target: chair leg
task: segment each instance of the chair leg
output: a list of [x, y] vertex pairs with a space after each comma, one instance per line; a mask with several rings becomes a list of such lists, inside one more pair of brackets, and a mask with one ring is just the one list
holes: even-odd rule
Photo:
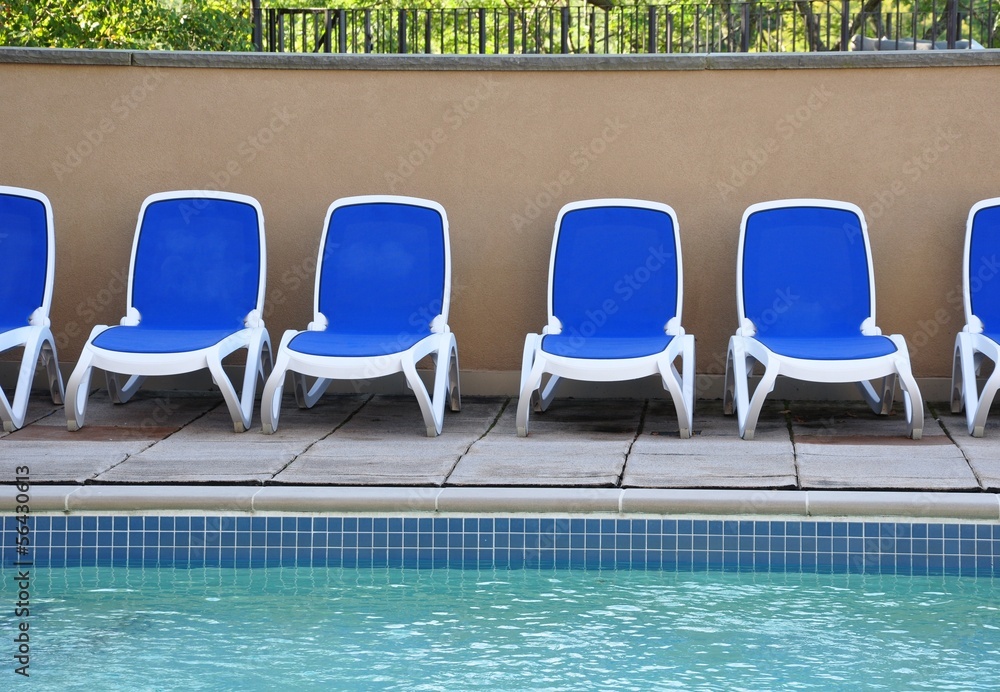
[[62, 375], [59, 367], [58, 360], [54, 338], [49, 334], [44, 338], [41, 350], [41, 359], [46, 370], [51, 399], [54, 404], [59, 405], [63, 405], [65, 398], [65, 390]]
[[966, 384], [963, 377], [963, 354], [961, 334], [957, 334], [956, 338], [953, 357], [953, 365], [951, 383], [951, 395], [950, 406], [952, 414], [957, 414], [962, 413], [964, 406], [964, 392]]
[[527, 437], [529, 430], [529, 418], [533, 405], [533, 400], [535, 393], [541, 385], [541, 380], [545, 370], [545, 357], [538, 356], [534, 360], [529, 373], [522, 380], [522, 387], [519, 393], [518, 405], [516, 415], [516, 421], [517, 433], [519, 437]]
[[740, 435], [745, 441], [754, 439], [755, 428], [766, 397], [773, 389], [778, 373], [777, 363], [764, 362], [764, 374], [751, 396], [749, 389], [749, 377], [753, 371], [752, 357], [747, 353], [743, 344], [742, 337], [735, 336], [730, 339], [729, 353], [727, 357], [727, 371], [732, 370], [733, 380], [734, 400]]
[[332, 380], [328, 378], [317, 378], [310, 387], [307, 377], [300, 373], [293, 372], [293, 379], [295, 399], [297, 404], [300, 409], [310, 409], [316, 404], [331, 384]]
[[435, 424], [436, 434], [440, 434], [443, 427], [445, 404], [453, 400], [451, 394], [450, 379], [453, 369], [457, 374], [457, 341], [452, 333], [442, 334], [443, 348], [433, 355], [435, 366], [435, 372], [433, 390], [433, 395], [431, 401]]
[[454, 339], [450, 349], [449, 360], [448, 393], [448, 400], [450, 408], [452, 412], [459, 412], [461, 408], [460, 377], [460, 373], [457, 349], [457, 343]]
[[4, 391], [0, 388], [0, 420], [5, 431], [12, 432], [22, 427], [26, 418], [31, 389], [37, 365], [40, 359], [46, 368], [53, 402], [57, 404], [62, 403], [63, 393], [62, 382], [55, 356], [55, 346], [53, 338], [48, 329], [40, 329], [30, 333], [29, 337], [25, 343], [14, 393], [13, 403], [9, 401]]
[[264, 349], [270, 350], [270, 342], [266, 330], [260, 328], [250, 335], [247, 347], [247, 361], [244, 372], [242, 392], [238, 396], [232, 383], [223, 368], [221, 355], [217, 354], [208, 360], [208, 367], [225, 400], [232, 419], [235, 432], [244, 432], [250, 427], [255, 399], [256, 385], [262, 362], [265, 357]]
[[669, 355], [663, 357], [658, 365], [663, 384], [670, 394], [678, 417], [680, 437], [684, 439], [690, 438], [693, 425], [693, 371], [694, 341], [692, 335], [684, 335], [676, 338], [684, 339], [681, 351], [683, 378], [677, 371]]
[[290, 359], [285, 351], [279, 350], [278, 356], [269, 376], [264, 385], [261, 400], [261, 408], [262, 430], [265, 434], [272, 434], [277, 431], [280, 417], [281, 402], [285, 379]]
[[71, 375], [66, 385], [65, 408], [67, 419], [67, 429], [71, 432], [79, 430], [85, 423], [86, 412], [89, 396], [89, 390], [92, 373], [93, 353], [85, 346], [80, 358]]
[[539, 387], [537, 395], [533, 396], [532, 401], [533, 410], [540, 413], [547, 410], [554, 398], [557, 387], [561, 381], [561, 377], [550, 374], [544, 385]]
[[128, 402], [140, 388], [145, 379], [145, 376], [137, 375], [132, 375], [122, 384], [119, 374], [106, 371], [105, 376], [108, 390], [111, 401], [115, 404], [123, 404]]
[[423, 383], [416, 369], [416, 363], [411, 359], [404, 360], [402, 364], [404, 375], [418, 402], [424, 422], [426, 431], [428, 437], [435, 437], [440, 434], [443, 423], [443, 415], [449, 352], [454, 336], [450, 333], [440, 335], [444, 343], [440, 344], [436, 350], [435, 357], [436, 366], [434, 371], [433, 400]]
[[730, 416], [736, 413], [736, 374], [734, 361], [733, 346], [730, 342], [727, 354], [724, 384], [723, 409], [724, 415]]
[[912, 374], [907, 346], [902, 336], [892, 334], [889, 338], [896, 344], [898, 357], [894, 360], [896, 373], [903, 393], [903, 398], [907, 423], [908, 436], [915, 440], [921, 439], [924, 421], [924, 408], [923, 399], [916, 381]]
[[975, 416], [970, 416], [969, 429], [970, 434], [975, 437], [982, 437], [984, 434], [986, 422], [992, 403], [996, 396], [998, 389], [1000, 389], [1000, 367], [996, 367], [984, 384], [982, 391], [980, 392], [978, 400], [974, 408], [975, 412]]
[[861, 381], [856, 384], [864, 399], [875, 414], [885, 416], [891, 412], [895, 392], [896, 378], [895, 374], [883, 376], [880, 391], [875, 389], [869, 381]]
[[[1000, 368], [995, 369], [980, 394], [977, 378], [983, 355], [976, 351], [971, 334], [962, 331], [956, 337], [955, 369], [961, 368], [960, 384], [962, 397], [960, 409], [964, 406], [968, 432], [974, 437], [983, 437], [985, 424], [989, 409], [996, 392], [997, 372]], [[956, 408], [954, 401], [956, 386], [954, 382], [955, 375], [953, 370], [953, 396], [952, 409], [954, 413]], [[987, 391], [992, 388], [992, 392]]]

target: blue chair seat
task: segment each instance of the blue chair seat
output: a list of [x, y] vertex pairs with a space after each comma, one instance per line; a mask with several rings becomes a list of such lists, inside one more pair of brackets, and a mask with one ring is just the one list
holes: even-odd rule
[[0, 333], [2, 333], [23, 327], [29, 326], [29, 322], [26, 320], [20, 323], [17, 323], [12, 320], [0, 320]]
[[895, 352], [897, 348], [891, 340], [884, 336], [859, 336], [845, 337], [757, 337], [758, 340], [774, 353], [788, 357], [812, 360], [857, 360], [885, 356]]
[[339, 333], [323, 331], [312, 331], [302, 332], [290, 341], [288, 348], [302, 354], [326, 357], [367, 357], [387, 355], [404, 351], [432, 333], [428, 330], [424, 332], [385, 334], [367, 334]]
[[239, 330], [214, 328], [198, 329], [170, 329], [145, 326], [141, 324], [137, 326], [118, 326], [112, 327], [99, 334], [92, 344], [96, 347], [116, 352], [153, 354], [160, 353], [179, 353], [195, 351], [213, 346]]
[[545, 352], [558, 356], [588, 359], [612, 359], [635, 358], [653, 355], [663, 352], [674, 337], [665, 334], [648, 337], [621, 337], [605, 338], [595, 337], [585, 338], [580, 335], [546, 335], [542, 340], [541, 349]]

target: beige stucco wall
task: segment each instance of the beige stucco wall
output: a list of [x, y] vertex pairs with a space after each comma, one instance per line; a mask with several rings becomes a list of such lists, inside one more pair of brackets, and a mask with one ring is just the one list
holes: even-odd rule
[[544, 324], [546, 276], [553, 222], [562, 203], [592, 197], [633, 197], [667, 202], [679, 213], [685, 264], [684, 326], [698, 337], [698, 372], [720, 374], [735, 319], [735, 257], [741, 213], [752, 202], [788, 197], [825, 197], [857, 202], [867, 214], [875, 260], [879, 326], [908, 337], [918, 377], [948, 376], [954, 333], [962, 326], [960, 260], [966, 215], [973, 202], [1000, 194], [1000, 149], [997, 145], [1000, 65], [898, 68], [494, 71], [460, 70], [239, 69], [77, 65], [0, 64], [0, 167], [2, 183], [40, 189], [51, 198], [55, 212], [58, 254], [53, 319], [64, 363], [73, 363], [92, 325], [119, 319], [124, 309], [123, 283], [138, 209], [143, 198], [156, 191], [210, 187], [254, 195], [263, 204], [268, 234], [268, 324], [273, 338], [310, 320], [314, 256], [326, 207], [339, 196], [394, 192], [436, 199], [449, 211], [454, 267], [452, 315], [464, 371], [516, 371], [524, 336]]

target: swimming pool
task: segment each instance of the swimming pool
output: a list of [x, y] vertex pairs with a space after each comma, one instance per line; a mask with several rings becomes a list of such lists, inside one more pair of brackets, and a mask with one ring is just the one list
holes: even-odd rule
[[[492, 689], [500, 690], [657, 689], [696, 686], [733, 689], [816, 688], [868, 686], [895, 689], [994, 688], [1000, 672], [1000, 581], [940, 576], [629, 570], [344, 568], [340, 567], [200, 568], [104, 567], [35, 569], [31, 681], [44, 689]], [[4, 599], [12, 601], [10, 580], [4, 580]]]
[[[51, 689], [86, 688], [122, 689], [268, 687], [447, 689], [601, 688], [644, 689], [660, 686], [794, 687], [876, 682], [889, 687], [939, 686], [949, 680], [966, 690], [993, 683], [1000, 651], [1000, 527], [995, 523], [708, 517], [500, 515], [493, 516], [159, 513], [105, 514], [28, 514], [30, 549], [18, 553], [18, 516], [4, 516], [2, 597], [11, 606], [0, 611], [7, 632], [30, 625], [30, 677]], [[27, 584], [30, 615], [15, 609]]]

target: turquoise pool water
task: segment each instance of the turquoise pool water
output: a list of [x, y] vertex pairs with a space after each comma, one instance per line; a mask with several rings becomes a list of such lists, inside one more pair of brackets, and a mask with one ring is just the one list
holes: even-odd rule
[[[41, 689], [162, 690], [270, 689], [523, 690], [638, 690], [698, 687], [716, 689], [849, 689], [863, 685], [877, 689], [995, 689], [1000, 679], [1000, 579], [791, 573], [540, 570], [449, 570], [317, 568], [205, 569], [87, 567], [33, 569], [31, 591], [31, 686]], [[2, 596], [11, 607], [2, 609], [3, 632], [14, 632], [13, 606], [17, 594], [11, 570], [4, 569]], [[9, 654], [3, 689], [16, 677]]]

